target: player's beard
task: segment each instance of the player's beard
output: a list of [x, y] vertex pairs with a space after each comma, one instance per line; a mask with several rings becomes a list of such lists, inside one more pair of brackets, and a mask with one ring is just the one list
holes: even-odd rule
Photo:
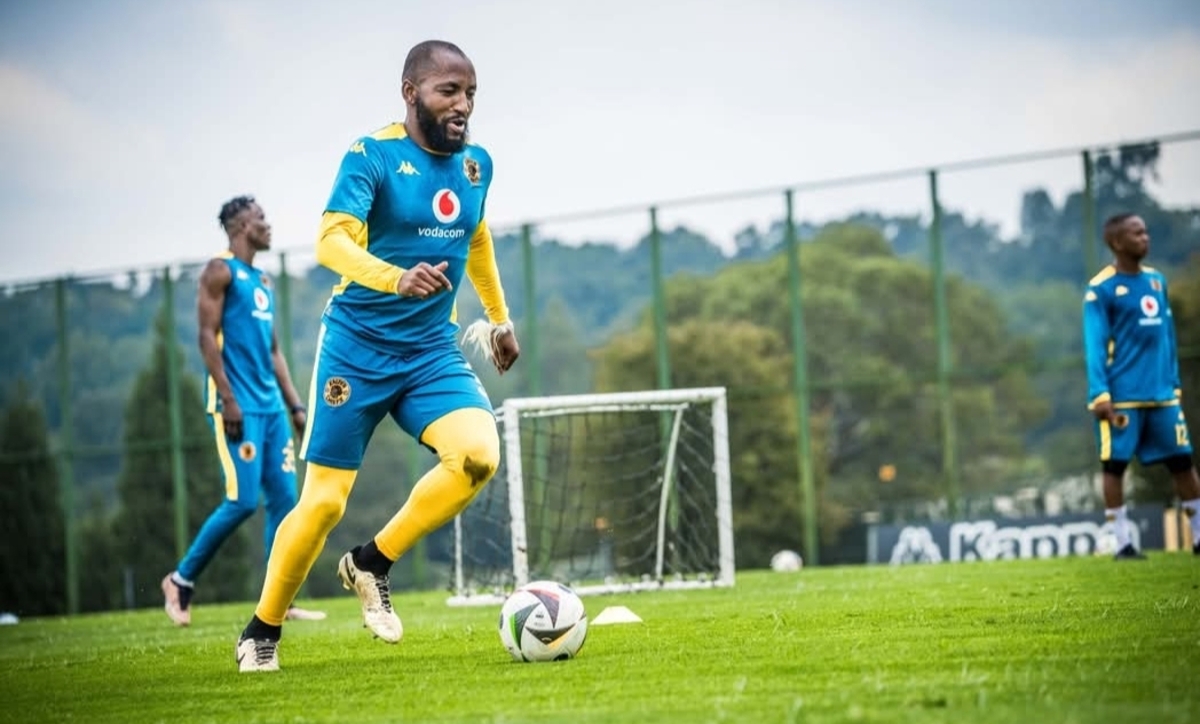
[[469, 127], [465, 129], [462, 138], [452, 140], [448, 136], [448, 121], [439, 123], [432, 111], [417, 98], [415, 105], [418, 126], [431, 150], [436, 152], [452, 154], [460, 151], [465, 146], [469, 131]]

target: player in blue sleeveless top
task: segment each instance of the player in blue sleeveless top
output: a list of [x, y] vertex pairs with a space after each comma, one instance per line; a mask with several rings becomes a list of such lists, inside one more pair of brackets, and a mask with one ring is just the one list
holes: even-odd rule
[[[199, 279], [198, 309], [201, 353], [209, 373], [204, 397], [225, 481], [225, 498], [204, 523], [183, 559], [161, 582], [167, 615], [178, 625], [190, 625], [194, 584], [224, 541], [257, 510], [260, 497], [265, 498], [265, 547], [268, 558], [280, 523], [297, 501], [293, 427], [302, 432], [307, 419], [306, 410], [293, 384], [274, 329], [274, 297], [269, 275], [253, 266], [256, 253], [270, 248], [271, 229], [260, 206], [250, 196], [240, 196], [225, 203], [218, 218], [229, 239], [228, 251], [209, 261]], [[300, 619], [323, 619], [325, 614], [289, 606], [287, 616]]]
[[373, 429], [387, 416], [439, 456], [439, 463], [416, 483], [405, 505], [373, 538], [344, 555], [337, 569], [344, 586], [358, 594], [366, 627], [385, 642], [399, 642], [403, 628], [390, 603], [388, 574], [392, 564], [421, 538], [457, 516], [492, 477], [500, 457], [498, 430], [488, 396], [456, 343], [455, 296], [465, 275], [472, 281], [488, 317], [469, 328], [501, 373], [509, 369], [520, 353], [502, 290], [485, 211], [493, 160], [480, 146], [468, 143], [467, 122], [474, 108], [476, 70], [460, 48], [438, 40], [415, 45], [406, 58], [401, 84], [407, 117], [353, 143], [343, 158], [323, 219], [317, 247], [318, 262], [342, 275], [323, 316], [310, 397], [311, 414], [301, 456], [307, 463], [306, 482], [298, 504], [281, 525], [255, 615], [238, 641], [236, 654], [241, 672], [278, 670], [277, 647], [288, 602], [295, 596], [343, 511]]
[[1114, 256], [1114, 262], [1090, 280], [1083, 305], [1083, 332], [1087, 366], [1089, 409], [1093, 412], [1103, 474], [1103, 486], [1107, 520], [1113, 524], [1118, 560], [1145, 558], [1133, 543], [1123, 495], [1123, 474], [1135, 455], [1143, 465], [1163, 464], [1171, 474], [1192, 529], [1193, 552], [1200, 555], [1200, 477], [1193, 462], [1189, 432], [1180, 401], [1182, 395], [1174, 324], [1165, 276], [1141, 263], [1148, 253], [1150, 239], [1143, 219], [1127, 213], [1113, 216], [1104, 225], [1104, 237]]

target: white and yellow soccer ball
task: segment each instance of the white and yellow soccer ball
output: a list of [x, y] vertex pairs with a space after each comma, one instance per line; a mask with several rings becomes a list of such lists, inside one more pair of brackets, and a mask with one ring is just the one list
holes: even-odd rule
[[515, 590], [502, 605], [499, 623], [499, 633], [501, 641], [514, 660], [522, 662], [537, 662], [565, 660], [577, 656], [586, 639], [588, 620], [582, 599], [569, 587], [553, 581], [534, 581]]

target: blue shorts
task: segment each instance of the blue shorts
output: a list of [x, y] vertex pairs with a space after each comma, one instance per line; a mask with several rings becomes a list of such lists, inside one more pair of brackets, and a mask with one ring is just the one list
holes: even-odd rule
[[485, 389], [469, 363], [452, 338], [442, 345], [405, 355], [382, 352], [364, 345], [354, 337], [337, 329], [323, 325], [320, 332], [310, 391], [309, 420], [301, 455], [302, 460], [340, 469], [358, 469], [375, 428], [389, 414], [404, 431], [418, 440], [428, 425], [452, 411], [467, 408], [480, 408], [495, 414]]
[[1096, 421], [1096, 432], [1101, 462], [1110, 460], [1129, 462], [1135, 457], [1144, 465], [1156, 464], [1174, 456], [1190, 456], [1192, 452], [1189, 434], [1182, 407], [1178, 405], [1160, 407], [1118, 409], [1117, 413], [1128, 418], [1124, 425], [1112, 424], [1106, 421]]
[[227, 439], [220, 414], [209, 414], [209, 424], [216, 438], [218, 456], [221, 463], [225, 487], [225, 498], [231, 501], [242, 501], [256, 506], [263, 495], [269, 500], [281, 499], [294, 501], [296, 496], [296, 473], [293, 438], [290, 418], [286, 410], [272, 413], [243, 413], [243, 437], [237, 442]]

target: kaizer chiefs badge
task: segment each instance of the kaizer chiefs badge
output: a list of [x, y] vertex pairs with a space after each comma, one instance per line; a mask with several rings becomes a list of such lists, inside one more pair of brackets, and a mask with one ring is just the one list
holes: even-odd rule
[[465, 157], [463, 166], [464, 174], [471, 184], [476, 185], [480, 183], [481, 177], [481, 172], [479, 164], [475, 159], [469, 157]]
[[241, 444], [238, 449], [238, 453], [241, 460], [248, 463], [253, 461], [256, 456], [256, 448], [253, 442], [246, 441]]
[[326, 403], [333, 408], [342, 405], [349, 399], [351, 392], [350, 384], [344, 378], [338, 377], [331, 377], [326, 382], [324, 387], [323, 398]]

